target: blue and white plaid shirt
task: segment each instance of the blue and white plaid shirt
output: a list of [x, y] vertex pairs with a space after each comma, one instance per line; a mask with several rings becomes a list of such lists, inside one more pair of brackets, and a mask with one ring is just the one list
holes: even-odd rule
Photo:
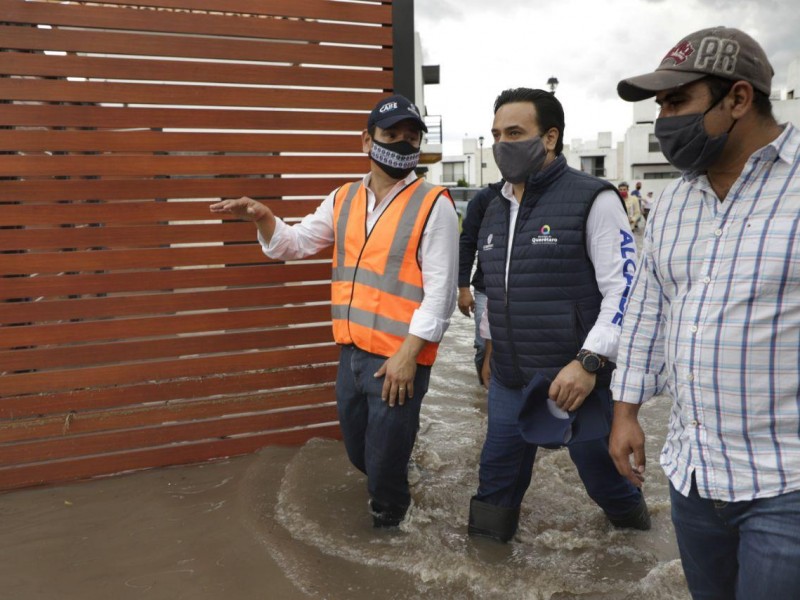
[[705, 175], [689, 174], [669, 185], [655, 205], [646, 228], [642, 257], [625, 317], [612, 389], [616, 400], [639, 404], [664, 391], [673, 397], [668, 435], [659, 461], [676, 490], [688, 496], [694, 471], [700, 496], [726, 501], [740, 501], [779, 495], [800, 488], [800, 131], [788, 123], [777, 140], [752, 154], [723, 203], [718, 200]]

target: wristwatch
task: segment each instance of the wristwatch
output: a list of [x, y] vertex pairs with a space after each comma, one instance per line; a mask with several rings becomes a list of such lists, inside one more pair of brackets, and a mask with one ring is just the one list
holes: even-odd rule
[[605, 366], [607, 359], [600, 355], [589, 350], [581, 349], [577, 355], [576, 358], [584, 369], [585, 370], [590, 373], [595, 373]]

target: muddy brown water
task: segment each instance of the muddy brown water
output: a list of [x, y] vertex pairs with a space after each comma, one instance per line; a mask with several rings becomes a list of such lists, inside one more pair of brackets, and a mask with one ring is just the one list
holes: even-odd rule
[[688, 597], [670, 521], [667, 481], [657, 463], [666, 428], [670, 399], [659, 397], [642, 408], [649, 463], [645, 488], [654, 524], [650, 532], [615, 531], [586, 495], [565, 450], [542, 450], [536, 460], [533, 482], [524, 500], [519, 531], [513, 543], [502, 545], [466, 537], [468, 502], [476, 487], [478, 459], [486, 425], [485, 391], [478, 385], [471, 359], [472, 322], [457, 313], [440, 351], [424, 406], [411, 476], [414, 503], [409, 518], [399, 531], [373, 531], [368, 513], [364, 477], [348, 464], [341, 442], [316, 439], [299, 448], [268, 448], [254, 455], [188, 467], [168, 468], [61, 486], [24, 490], [0, 495], [0, 600], [257, 599], [294, 600], [309, 599], [509, 599], [684, 600]]

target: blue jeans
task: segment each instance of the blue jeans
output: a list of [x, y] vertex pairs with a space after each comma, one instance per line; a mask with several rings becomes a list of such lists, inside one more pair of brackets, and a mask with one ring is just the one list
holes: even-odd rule
[[[522, 390], [506, 388], [492, 378], [488, 398], [488, 411], [489, 423], [480, 461], [479, 486], [476, 499], [491, 504], [508, 508], [519, 507], [532, 480], [532, 470], [538, 446], [526, 443], [518, 431], [518, 417], [523, 401]], [[604, 438], [568, 445], [568, 451], [589, 496], [596, 503], [611, 517], [624, 517], [641, 503], [641, 492], [618, 472], [608, 452], [608, 438]], [[607, 402], [611, 402], [609, 390], [595, 390], [596, 393], [604, 395]]]
[[778, 600], [800, 598], [800, 490], [774, 497], [738, 502], [725, 502], [700, 497], [693, 477], [689, 497], [684, 497], [670, 485], [672, 516], [683, 568], [692, 597], [696, 600], [726, 600], [735, 598], [741, 600]]
[[475, 333], [474, 343], [475, 353], [474, 359], [479, 378], [483, 366], [485, 351], [485, 340], [480, 334], [479, 327], [482, 316], [486, 309], [487, 301], [487, 297], [485, 293], [475, 290], [474, 295], [475, 308], [474, 309]]
[[411, 502], [407, 477], [409, 462], [419, 426], [419, 416], [423, 397], [427, 391], [431, 367], [418, 365], [414, 381], [414, 397], [392, 407], [380, 398], [385, 377], [377, 378], [373, 376], [385, 362], [387, 358], [365, 352], [353, 346], [342, 346], [336, 384], [336, 398], [340, 425], [348, 457], [354, 466], [367, 475], [368, 491], [371, 499], [386, 509], [396, 513], [403, 514]]

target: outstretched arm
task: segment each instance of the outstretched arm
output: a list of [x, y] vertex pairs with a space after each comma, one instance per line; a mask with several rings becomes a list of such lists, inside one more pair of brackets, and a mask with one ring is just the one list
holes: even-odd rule
[[227, 199], [210, 205], [210, 210], [212, 213], [225, 214], [229, 214], [237, 218], [250, 221], [254, 223], [262, 237], [267, 244], [271, 241], [276, 225], [276, 220], [274, 215], [270, 209], [263, 204], [248, 197], [243, 197], [238, 199]]

